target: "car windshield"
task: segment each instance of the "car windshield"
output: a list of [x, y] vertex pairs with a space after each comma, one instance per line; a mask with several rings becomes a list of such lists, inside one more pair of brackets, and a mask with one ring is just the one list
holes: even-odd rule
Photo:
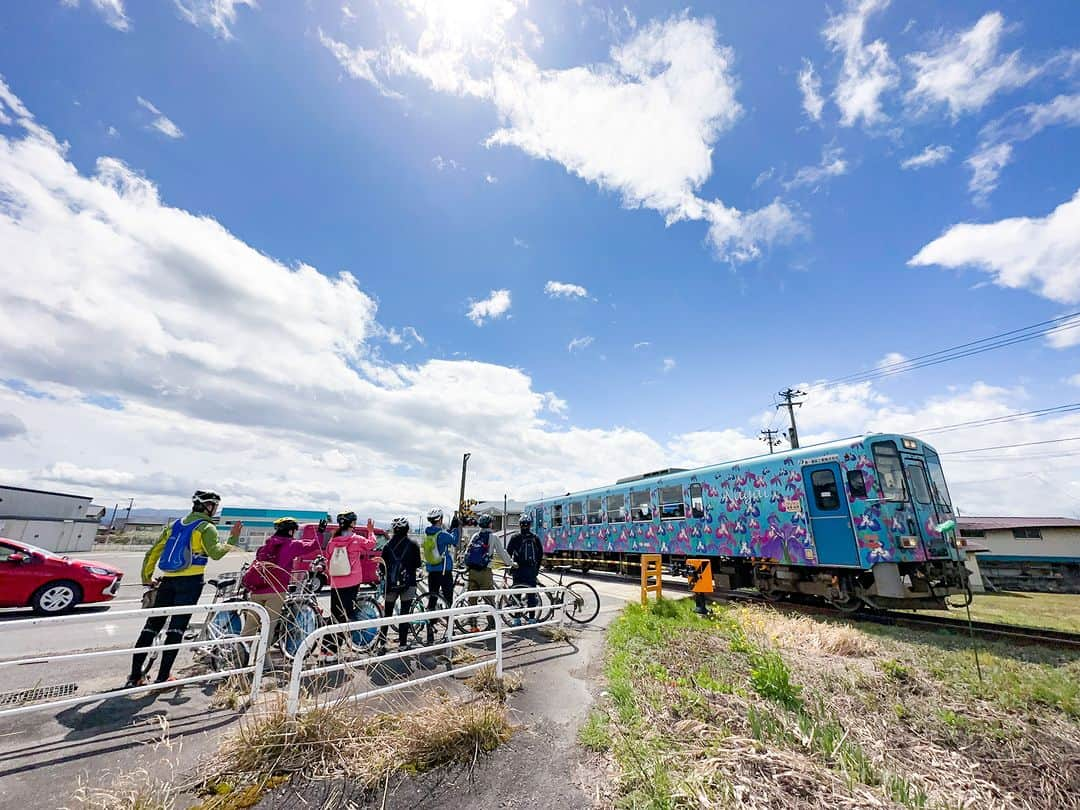
[[41, 555], [48, 558], [62, 559], [61, 555], [49, 550], [44, 549], [30, 544], [23, 543], [22, 545], [30, 552]]

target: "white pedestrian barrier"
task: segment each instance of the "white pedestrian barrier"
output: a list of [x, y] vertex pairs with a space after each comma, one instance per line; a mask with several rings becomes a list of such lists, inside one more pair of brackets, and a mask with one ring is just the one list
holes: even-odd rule
[[[502, 621], [496, 610], [486, 603], [473, 606], [462, 606], [439, 610], [381, 617], [321, 627], [306, 637], [295, 654], [290, 678], [287, 702], [287, 714], [294, 717], [300, 710], [300, 693], [302, 681], [312, 677], [348, 669], [354, 669], [383, 662], [454, 647], [467, 643], [495, 638], [495, 671], [497, 678], [502, 676], [503, 653], [502, 644]], [[496, 630], [473, 634], [467, 637], [409, 649], [368, 656], [330, 665], [305, 669], [305, 659], [311, 650], [316, 649], [321, 639], [328, 635], [415, 622], [445, 619], [451, 628], [455, 617], [475, 618], [484, 617], [494, 619]], [[487, 661], [474, 663], [412, 679], [404, 680], [349, 695], [341, 699], [342, 703], [360, 701], [398, 690], [469, 672], [489, 665]]]
[[[259, 621], [259, 632], [257, 636], [226, 636], [198, 641], [125, 648], [54, 654], [0, 661], [0, 668], [115, 656], [131, 656], [138, 653], [191, 648], [255, 643], [247, 666], [219, 671], [213, 671], [169, 682], [168, 688], [223, 679], [248, 673], [252, 674], [251, 701], [257, 696], [263, 674], [270, 624], [269, 615], [264, 607], [253, 602], [204, 603], [202, 604], [119, 611], [110, 611], [106, 614], [110, 622], [117, 619], [144, 619], [156, 616], [243, 611], [249, 611], [257, 616]], [[0, 718], [51, 709], [59, 709], [121, 696], [126, 696], [161, 690], [162, 684], [150, 684], [143, 686], [125, 688], [0, 710]], [[18, 620], [5, 623], [3, 628], [39, 627], [100, 622], [103, 614], [92, 613]]]
[[[562, 627], [565, 623], [567, 598], [573, 598], [572, 592], [566, 586], [541, 586], [537, 587], [517, 587], [505, 589], [465, 591], [455, 596], [453, 607], [467, 601], [492, 599], [498, 606], [498, 599], [504, 603], [494, 609], [501, 620], [499, 631], [514, 632], [525, 629], [532, 629], [556, 624]], [[561, 598], [556, 605], [554, 599], [547, 607], [539, 600], [540, 604], [532, 608], [523, 605], [526, 596], [531, 594], [552, 596], [561, 592]], [[542, 612], [551, 607], [556, 607], [555, 616], [542, 622], [521, 621], [522, 615], [527, 616], [531, 611]], [[453, 639], [453, 622], [448, 624], [448, 637]], [[509, 618], [518, 621], [510, 623], [506, 614], [511, 614]], [[478, 604], [488, 604], [481, 600]], [[512, 596], [514, 603], [509, 603]], [[523, 597], [519, 602], [518, 597]]]

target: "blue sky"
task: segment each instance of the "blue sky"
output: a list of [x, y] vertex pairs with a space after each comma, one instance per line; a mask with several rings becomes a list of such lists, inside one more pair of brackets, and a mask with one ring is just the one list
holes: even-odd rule
[[[234, 0], [42, 2], [13, 3], [0, 22], [0, 130], [6, 164], [0, 171], [0, 242], [9, 245], [3, 308], [19, 312], [1, 331], [0, 443], [4, 479], [167, 505], [195, 486], [216, 485], [239, 502], [335, 508], [346, 501], [384, 517], [451, 497], [459, 453], [473, 451], [476, 494], [520, 496], [599, 483], [644, 467], [704, 463], [755, 451], [780, 387], [804, 386], [803, 441], [878, 429], [906, 431], [1076, 401], [1078, 331], [860, 385], [820, 388], [821, 381], [1072, 312], [1080, 295], [1080, 163], [1076, 158], [1080, 110], [1080, 10], [1075, 3], [786, 2], [760, 8], [731, 4], [394, 0], [251, 4]], [[1080, 506], [1080, 466], [1062, 458], [1051, 476], [1031, 448], [945, 467], [967, 511], [1075, 512]], [[945, 451], [1080, 435], [1080, 421], [1065, 416], [940, 435]]]

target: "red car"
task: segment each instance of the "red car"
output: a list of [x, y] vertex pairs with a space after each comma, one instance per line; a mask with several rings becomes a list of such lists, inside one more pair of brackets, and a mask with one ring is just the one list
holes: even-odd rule
[[74, 560], [22, 542], [0, 538], [0, 607], [31, 607], [40, 615], [59, 615], [80, 604], [110, 601], [116, 596], [123, 574], [115, 567], [95, 562]]

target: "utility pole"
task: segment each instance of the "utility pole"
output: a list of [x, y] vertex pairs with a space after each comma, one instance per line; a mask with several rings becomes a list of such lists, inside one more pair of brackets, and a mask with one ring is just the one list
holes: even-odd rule
[[770, 454], [774, 454], [774, 448], [779, 446], [783, 441], [777, 437], [781, 431], [769, 428], [771, 429], [764, 429], [760, 431], [760, 439], [768, 445]]
[[124, 521], [125, 531], [130, 518], [130, 514], [133, 507], [133, 498], [129, 499], [129, 504], [126, 511], [125, 522]]
[[110, 528], [115, 530], [116, 519], [119, 503], [114, 504], [114, 508], [110, 522]]
[[459, 519], [463, 519], [465, 508], [465, 489], [467, 465], [471, 455], [470, 453], [464, 453], [463, 456], [460, 489], [458, 511]]
[[793, 389], [789, 387], [778, 394], [784, 401], [776, 406], [777, 409], [786, 408], [788, 411], [790, 423], [790, 428], [788, 432], [788, 437], [791, 448], [796, 449], [800, 447], [799, 443], [794, 412], [794, 407], [801, 407], [801, 402], [796, 401], [796, 397], [805, 396], [805, 392]]

